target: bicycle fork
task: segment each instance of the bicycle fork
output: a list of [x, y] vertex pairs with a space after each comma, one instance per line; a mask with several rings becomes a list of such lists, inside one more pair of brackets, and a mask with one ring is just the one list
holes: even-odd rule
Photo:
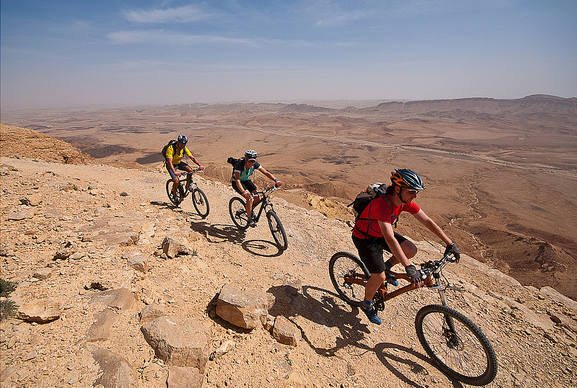
[[[444, 319], [446, 326], [443, 330], [443, 333], [446, 339], [447, 346], [453, 349], [459, 347], [461, 343], [459, 337], [456, 332], [454, 322], [451, 316], [445, 314]], [[445, 287], [441, 284], [440, 279], [440, 273], [432, 273], [435, 280], [435, 284], [429, 287], [438, 290], [441, 302], [444, 307], [448, 307], [445, 291]]]

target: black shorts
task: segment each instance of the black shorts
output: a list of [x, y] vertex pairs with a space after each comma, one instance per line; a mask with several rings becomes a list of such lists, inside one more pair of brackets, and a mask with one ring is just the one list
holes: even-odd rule
[[[360, 259], [366, 266], [370, 273], [379, 273], [384, 272], [386, 268], [383, 256], [383, 250], [391, 252], [388, 245], [383, 237], [378, 238], [374, 237], [363, 239], [353, 235], [352, 237], [354, 245], [356, 246]], [[395, 232], [394, 235], [396, 240], [401, 244], [407, 240], [405, 237]]]
[[[246, 180], [248, 181], [241, 181], [241, 183], [244, 189], [245, 189], [252, 193], [252, 192], [257, 190], [256, 185], [250, 180]], [[232, 186], [234, 190], [242, 196], [244, 194], [238, 188], [235, 181], [232, 181]]]

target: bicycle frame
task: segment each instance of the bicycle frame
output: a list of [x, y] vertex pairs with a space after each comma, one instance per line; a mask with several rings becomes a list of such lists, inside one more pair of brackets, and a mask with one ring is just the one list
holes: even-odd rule
[[[253, 198], [259, 198], [259, 195], [262, 195], [262, 198], [256, 206], [259, 206], [259, 209], [257, 213], [256, 212], [255, 222], [258, 222], [259, 219], [265, 209], [269, 207], [274, 211], [273, 207], [272, 202], [271, 202], [267, 193], [279, 189], [275, 186], [270, 186], [272, 187], [265, 188], [265, 189], [254, 194], [252, 194]], [[254, 206], [253, 208], [253, 213], [254, 211]]]
[[[183, 183], [188, 181], [188, 177], [190, 176], [190, 185], [187, 186], [189, 187], [184, 186], [185, 191], [184, 192], [184, 197], [188, 196], [192, 190], [193, 188], [198, 187], [197, 183], [191, 178], [194, 174], [202, 171], [201, 169], [197, 169], [189, 172], [187, 171], [182, 172], [180, 177], [178, 177], [179, 179], [179, 185], [183, 185]], [[184, 176], [187, 179], [182, 179], [180, 178]]]
[[[420, 271], [426, 287], [438, 290], [442, 305], [448, 306], [445, 294], [445, 289], [440, 280], [440, 276], [445, 265], [449, 262], [455, 261], [452, 254], [448, 254], [438, 261], [431, 261], [421, 264], [422, 269]], [[387, 274], [393, 275], [398, 279], [403, 279], [410, 282], [410, 284], [389, 293], [387, 287], [387, 283], [383, 282], [377, 291], [383, 303], [395, 297], [418, 288], [417, 285], [413, 284], [406, 273], [399, 273], [391, 271], [386, 271]], [[346, 282], [354, 283], [365, 286], [368, 280], [364, 276], [360, 278], [356, 277], [350, 277], [346, 276], [345, 279]]]

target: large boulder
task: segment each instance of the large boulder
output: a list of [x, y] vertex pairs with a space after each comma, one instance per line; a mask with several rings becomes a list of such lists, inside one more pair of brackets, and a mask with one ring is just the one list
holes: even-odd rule
[[275, 299], [273, 295], [267, 292], [251, 291], [243, 291], [229, 284], [223, 286], [219, 294], [216, 307], [216, 314], [226, 321], [238, 327], [252, 330], [265, 324], [269, 309], [273, 306]]

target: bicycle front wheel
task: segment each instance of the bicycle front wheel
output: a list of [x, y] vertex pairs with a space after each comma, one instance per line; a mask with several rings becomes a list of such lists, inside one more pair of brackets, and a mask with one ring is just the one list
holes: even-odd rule
[[352, 254], [347, 252], [337, 252], [331, 258], [329, 262], [329, 274], [333, 285], [339, 296], [347, 303], [353, 306], [360, 306], [364, 298], [366, 281], [370, 276], [365, 266], [359, 258]]
[[192, 198], [193, 204], [195, 208], [198, 213], [202, 218], [206, 218], [209, 213], [209, 205], [208, 200], [205, 194], [201, 189], [196, 187], [192, 192]]
[[429, 305], [420, 309], [416, 316], [415, 323], [418, 338], [425, 351], [436, 363], [441, 371], [451, 378], [458, 380], [467, 384], [479, 386], [488, 384], [495, 378], [497, 371], [497, 361], [495, 353], [488, 339], [475, 324], [462, 314], [448, 307], [437, 305]]
[[184, 188], [180, 184], [179, 182], [178, 187], [176, 191], [176, 194], [173, 194], [173, 189], [175, 184], [173, 180], [169, 179], [166, 183], [166, 188], [167, 194], [171, 203], [177, 206], [181, 203], [184, 198]]
[[280, 250], [286, 250], [288, 246], [288, 242], [286, 234], [284, 228], [281, 223], [280, 219], [274, 211], [267, 211], [266, 215], [271, 232], [274, 239], [277, 245]]
[[229, 202], [229, 213], [233, 222], [238, 228], [243, 229], [248, 228], [248, 219], [244, 202], [241, 198], [237, 197], [233, 197]]

